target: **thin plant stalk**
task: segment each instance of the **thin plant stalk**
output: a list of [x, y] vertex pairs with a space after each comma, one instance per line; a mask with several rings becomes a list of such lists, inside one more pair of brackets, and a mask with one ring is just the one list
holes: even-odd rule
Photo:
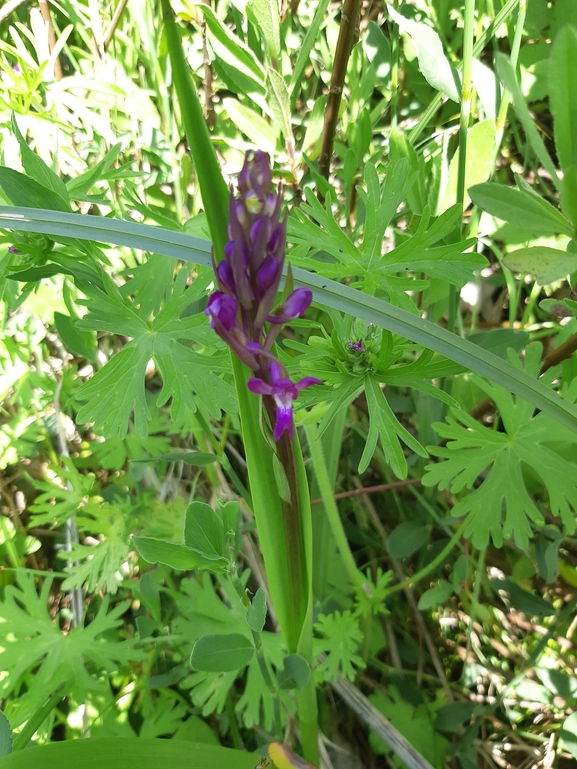
[[[268, 665], [264, 656], [261, 632], [255, 630], [251, 628], [256, 657], [264, 682], [272, 696], [274, 709], [274, 719], [275, 733], [280, 729], [280, 701], [277, 688], [270, 673]], [[251, 601], [237, 571], [234, 553], [234, 544], [230, 543], [229, 549], [231, 554], [230, 559], [229, 576], [233, 586], [244, 608], [248, 610], [251, 605]]]
[[312, 425], [305, 425], [305, 432], [314, 471], [329, 523], [338, 548], [351, 581], [358, 589], [362, 586], [362, 575], [355, 563], [334, 497], [320, 439], [316, 438], [314, 434], [314, 429]]
[[56, 708], [64, 696], [64, 687], [62, 684], [48, 699], [28, 720], [22, 729], [14, 739], [13, 750], [15, 752], [26, 748], [35, 733], [54, 709]]
[[[400, 50], [399, 29], [398, 25], [394, 23], [391, 30], [391, 126], [396, 129], [398, 121], [398, 110], [399, 66]], [[398, 0], [394, 0], [393, 6], [396, 12], [399, 4]]]
[[[519, 0], [519, 9], [515, 31], [513, 42], [511, 48], [510, 61], [514, 71], [517, 66], [519, 53], [527, 11], [527, 0]], [[511, 95], [509, 91], [504, 90], [496, 122], [496, 136], [495, 153], [499, 151], [503, 136], [509, 104], [511, 99]]]
[[318, 164], [319, 173], [327, 179], [329, 178], [333, 147], [349, 58], [352, 51], [355, 32], [360, 11], [360, 0], [344, 0], [341, 17], [339, 32], [332, 71], [328, 97], [325, 112], [320, 154]]
[[[461, 106], [460, 116], [457, 181], [456, 202], [463, 209], [465, 197], [467, 145], [467, 138], [471, 114], [472, 92], [472, 70], [475, 17], [475, 0], [465, 0], [464, 13], [464, 29], [462, 69]], [[458, 310], [458, 294], [455, 286], [451, 285], [449, 293], [448, 330], [453, 332], [455, 328], [456, 315]]]

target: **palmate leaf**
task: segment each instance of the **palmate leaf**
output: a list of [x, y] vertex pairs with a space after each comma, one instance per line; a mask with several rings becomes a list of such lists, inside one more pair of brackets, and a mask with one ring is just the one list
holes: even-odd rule
[[81, 562], [77, 565], [66, 567], [70, 574], [63, 584], [65, 591], [75, 587], [84, 587], [88, 592], [95, 593], [102, 589], [114, 595], [123, 578], [120, 569], [127, 557], [130, 549], [128, 542], [129, 529], [127, 520], [130, 507], [126, 510], [119, 505], [108, 504], [92, 499], [74, 519], [80, 532], [101, 535], [105, 538], [94, 546], [72, 544], [71, 551], [64, 551], [60, 554], [70, 563]]
[[358, 654], [360, 644], [363, 639], [363, 634], [359, 626], [358, 618], [346, 609], [343, 613], [337, 611], [329, 615], [320, 615], [314, 629], [324, 638], [316, 640], [315, 645], [317, 654], [323, 652], [327, 654], [326, 658], [317, 666], [317, 673], [325, 680], [335, 680], [339, 674], [351, 680], [355, 679], [357, 669], [366, 667], [362, 657]]
[[467, 250], [475, 243], [474, 239], [448, 243], [442, 242], [455, 228], [461, 213], [458, 206], [454, 206], [433, 220], [425, 208], [416, 231], [408, 236], [401, 233], [397, 247], [383, 255], [382, 248], [385, 232], [398, 208], [407, 195], [414, 181], [407, 159], [403, 158], [388, 169], [382, 183], [374, 166], [368, 163], [365, 169], [365, 190], [358, 186], [359, 195], [364, 204], [365, 214], [361, 241], [358, 246], [347, 236], [335, 219], [331, 209], [332, 201], [329, 197], [324, 208], [310, 189], [305, 190], [306, 202], [295, 210], [289, 222], [289, 241], [298, 247], [290, 256], [294, 264], [310, 269], [312, 256], [318, 273], [334, 279], [357, 277], [365, 290], [372, 292], [378, 287], [389, 292], [392, 301], [399, 301], [406, 307], [405, 289], [415, 287], [413, 277], [408, 284], [399, 285], [397, 276], [409, 271], [441, 278], [452, 284], [461, 285], [473, 277], [474, 272], [486, 263], [483, 257]]
[[[404, 479], [407, 475], [407, 463], [401, 443], [421, 457], [428, 457], [427, 452], [396, 417], [381, 387], [381, 383], [397, 388], [413, 388], [440, 400], [450, 406], [458, 406], [457, 402], [429, 380], [460, 372], [453, 362], [435, 356], [431, 350], [424, 350], [416, 360], [404, 363], [406, 356], [414, 354], [414, 345], [398, 337], [329, 310], [333, 328], [332, 336], [313, 337], [307, 345], [288, 340], [286, 346], [302, 352], [298, 359], [303, 373], [317, 376], [334, 389], [330, 393], [331, 405], [321, 419], [318, 434], [322, 435], [339, 411], [344, 408], [364, 390], [368, 407], [369, 429], [364, 450], [357, 469], [361, 473], [366, 470], [380, 439], [384, 454], [396, 476]], [[303, 395], [303, 402], [309, 405], [326, 400], [326, 391], [316, 388]], [[349, 343], [361, 338], [364, 351], [352, 350]]]
[[87, 626], [80, 624], [65, 635], [48, 613], [48, 603], [53, 577], [47, 575], [39, 595], [36, 590], [34, 575], [24, 570], [17, 570], [17, 584], [6, 587], [4, 601], [0, 606], [0, 668], [9, 673], [0, 683], [0, 696], [17, 695], [22, 692], [16, 703], [10, 704], [16, 714], [12, 720], [14, 727], [24, 721], [43, 699], [62, 685], [66, 692], [72, 692], [78, 701], [84, 701], [86, 690], [99, 688], [103, 685], [87, 671], [85, 664], [91, 664], [97, 673], [117, 671], [119, 664], [143, 658], [144, 654], [132, 648], [130, 643], [113, 641], [108, 635], [122, 624], [121, 617], [130, 605], [130, 601], [121, 602], [109, 612], [107, 598], [103, 601], [96, 615]]
[[[448, 441], [447, 447], [429, 447], [430, 453], [445, 460], [426, 468], [423, 484], [427, 486], [439, 485], [441, 489], [448, 488], [455, 493], [472, 486], [481, 474], [487, 472], [481, 485], [458, 502], [451, 513], [456, 517], [470, 515], [470, 523], [465, 533], [477, 548], [486, 547], [490, 537], [499, 548], [505, 539], [512, 537], [519, 548], [525, 549], [532, 534], [530, 520], [540, 527], [544, 522], [544, 517], [527, 492], [522, 467], [529, 467], [547, 489], [552, 514], [560, 517], [566, 532], [571, 535], [575, 530], [575, 516], [577, 512], [577, 462], [571, 461], [571, 453], [562, 455], [553, 449], [560, 442], [576, 445], [577, 436], [557, 423], [548, 415], [542, 412], [535, 416], [531, 405], [504, 389], [479, 378], [475, 378], [476, 383], [494, 400], [499, 410], [505, 432], [498, 432], [482, 425], [465, 413], [452, 409], [446, 423], [432, 425], [440, 436]], [[538, 376], [542, 345], [534, 344], [527, 349], [525, 370], [534, 376]], [[574, 380], [564, 397], [570, 402], [577, 402], [577, 380]], [[577, 457], [577, 449], [572, 449], [572, 456]], [[511, 354], [510, 361], [515, 364], [515, 357]]]
[[78, 472], [71, 459], [62, 457], [65, 468], [58, 468], [58, 482], [52, 482], [38, 481], [34, 483], [35, 487], [42, 491], [29, 508], [35, 515], [34, 522], [35, 526], [48, 525], [56, 526], [62, 524], [72, 515], [78, 512], [86, 503], [94, 488], [96, 477], [92, 474], [85, 475]]
[[[90, 284], [82, 284], [81, 288], [88, 298], [83, 301], [89, 311], [76, 326], [82, 330], [103, 330], [132, 337], [131, 341], [81, 388], [78, 397], [80, 401], [88, 401], [78, 412], [79, 422], [93, 422], [96, 432], [108, 437], [125, 438], [132, 415], [136, 436], [146, 437], [151, 416], [146, 402], [145, 375], [150, 359], [154, 361], [162, 377], [163, 385], [156, 404], [161, 407], [170, 400], [170, 415], [175, 422], [182, 421], [187, 412], [196, 412], [196, 396], [211, 414], [218, 417], [222, 409], [228, 412], [236, 411], [236, 401], [233, 386], [217, 375], [229, 371], [229, 358], [223, 351], [210, 355], [197, 353], [186, 344], [189, 340], [202, 339], [207, 321], [202, 313], [182, 318], [182, 313], [203, 295], [206, 280], [202, 279], [186, 290], [187, 270], [181, 270], [172, 288], [172, 294], [161, 310], [156, 306], [156, 317], [150, 321], [142, 312], [142, 306], [124, 296], [115, 284], [105, 276], [103, 289]], [[143, 294], [141, 282], [137, 282], [134, 290], [148, 311], [150, 295]], [[165, 290], [170, 293], [169, 283]]]

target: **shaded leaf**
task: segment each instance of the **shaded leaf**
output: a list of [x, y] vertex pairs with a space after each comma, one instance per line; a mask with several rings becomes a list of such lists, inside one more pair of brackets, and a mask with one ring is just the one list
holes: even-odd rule
[[447, 599], [454, 591], [454, 586], [445, 580], [440, 580], [436, 586], [424, 592], [421, 596], [418, 603], [418, 609], [421, 611], [425, 611], [433, 607], [444, 603]]
[[551, 52], [549, 73], [550, 99], [550, 107], [554, 120], [555, 146], [561, 167], [564, 172], [571, 166], [577, 166], [577, 80], [575, 76], [575, 68], [577, 60], [577, 30], [567, 23], [562, 27], [554, 41]]
[[156, 538], [141, 536], [135, 536], [133, 539], [134, 545], [142, 558], [150, 563], [162, 563], [176, 570], [207, 569], [223, 573], [226, 568], [227, 564], [226, 559], [205, 559], [201, 554], [185, 545]]
[[517, 250], [508, 254], [503, 260], [504, 264], [510, 269], [515, 272], [527, 273], [534, 276], [539, 285], [547, 285], [564, 278], [577, 269], [577, 256], [568, 252], [542, 246], [535, 246]]
[[197, 669], [206, 672], [230, 672], [242, 669], [249, 663], [254, 653], [254, 647], [252, 643], [246, 636], [239, 634], [210, 635], [201, 637], [195, 644], [191, 656], [191, 665]]
[[283, 669], [278, 672], [277, 677], [278, 685], [280, 689], [297, 689], [302, 690], [307, 684], [311, 674], [311, 669], [309, 663], [299, 653], [286, 656], [283, 660]]
[[577, 759], [577, 713], [574, 713], [566, 719], [563, 723], [559, 736], [567, 750]]
[[493, 579], [491, 581], [495, 589], [507, 592], [511, 603], [515, 608], [530, 617], [546, 617], [555, 614], [555, 608], [548, 602], [540, 596], [526, 591], [510, 579]]
[[12, 751], [12, 745], [13, 741], [11, 725], [4, 713], [0, 710], [0, 758], [9, 755]]
[[428, 540], [429, 536], [428, 530], [426, 526], [416, 521], [405, 521], [397, 526], [391, 533], [388, 539], [387, 548], [391, 556], [395, 558], [400, 558], [409, 557], [423, 547]]
[[431, 86], [446, 95], [455, 102], [459, 102], [460, 98], [459, 92], [460, 90], [459, 75], [449, 61], [444, 52], [442, 44], [438, 34], [427, 24], [408, 19], [396, 11], [389, 3], [387, 9], [390, 16], [394, 22], [398, 24], [401, 31], [409, 35], [415, 47], [420, 71]]

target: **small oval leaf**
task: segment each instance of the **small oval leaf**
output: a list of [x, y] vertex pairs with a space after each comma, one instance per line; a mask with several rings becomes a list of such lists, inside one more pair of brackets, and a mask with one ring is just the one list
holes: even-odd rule
[[191, 656], [191, 665], [198, 670], [206, 672], [232, 672], [244, 668], [250, 661], [254, 652], [254, 646], [246, 636], [239, 634], [230, 634], [226, 635], [216, 634], [201, 637], [194, 646]]
[[454, 586], [445, 580], [440, 580], [439, 584], [432, 588], [426, 591], [422, 594], [418, 603], [418, 610], [423, 611], [443, 603], [454, 591]]
[[266, 594], [262, 587], [259, 587], [246, 614], [246, 619], [247, 623], [252, 630], [257, 633], [262, 632], [265, 623], [267, 611], [266, 598]]
[[426, 526], [416, 521], [407, 521], [402, 523], [393, 530], [388, 541], [388, 549], [391, 556], [395, 558], [402, 558], [410, 556], [424, 546], [428, 539], [429, 534]]

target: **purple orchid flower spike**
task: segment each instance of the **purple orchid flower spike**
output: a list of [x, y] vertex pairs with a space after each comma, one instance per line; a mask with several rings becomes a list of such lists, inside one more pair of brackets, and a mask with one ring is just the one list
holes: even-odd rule
[[276, 405], [276, 421], [273, 433], [273, 439], [278, 442], [284, 432], [288, 432], [290, 439], [294, 439], [293, 401], [297, 399], [299, 391], [315, 384], [322, 384], [321, 380], [314, 377], [305, 377], [294, 383], [286, 376], [282, 375], [283, 368], [280, 363], [272, 362], [270, 366], [270, 384], [259, 378], [249, 378], [247, 385], [250, 391], [258, 394], [272, 396]]
[[[293, 384], [286, 372], [271, 350], [283, 324], [301, 317], [312, 303], [312, 292], [306, 288], [299, 288], [292, 292], [280, 307], [274, 309], [282, 275], [286, 246], [286, 215], [281, 217], [282, 199], [280, 189], [275, 192], [268, 153], [260, 151], [248, 153], [238, 179], [239, 196], [235, 197], [231, 191], [228, 228], [229, 240], [224, 249], [224, 259], [217, 265], [213, 262], [218, 288], [211, 296], [205, 312], [210, 319], [210, 325], [242, 362], [251, 368], [255, 375], [248, 382], [249, 389], [255, 393], [272, 397], [276, 406], [276, 421], [273, 436], [277, 442], [286, 431], [292, 440], [294, 436], [292, 404], [301, 389], [323, 382], [313, 377], [306, 377]], [[267, 331], [264, 327], [267, 322], [271, 324]]]

